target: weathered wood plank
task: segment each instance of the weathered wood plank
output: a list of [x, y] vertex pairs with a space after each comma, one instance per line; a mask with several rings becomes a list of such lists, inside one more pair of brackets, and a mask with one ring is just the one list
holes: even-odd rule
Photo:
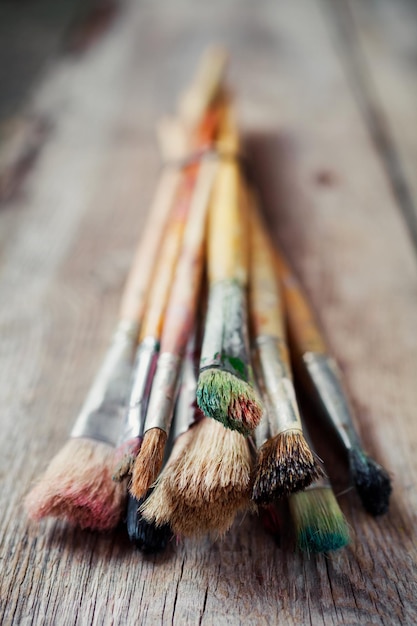
[[383, 0], [373, 0], [364, 3], [352, 0], [335, 3], [326, 2], [329, 18], [334, 24], [334, 36], [338, 43], [359, 104], [366, 119], [369, 130], [384, 165], [395, 196], [407, 225], [414, 245], [417, 250], [417, 185], [415, 173], [417, 168], [417, 139], [414, 130], [417, 124], [417, 90], [416, 67], [417, 41], [417, 12], [415, 3], [408, 0], [400, 0], [394, 4]]
[[[306, 0], [278, 4], [270, 0], [260, 2], [200, 3], [130, 3], [101, 43], [84, 57], [56, 65], [39, 92], [38, 107], [55, 117], [55, 129], [26, 185], [24, 195], [0, 214], [0, 225], [8, 224], [11, 234], [2, 249], [0, 283], [2, 343], [0, 389], [3, 432], [1, 443], [1, 553], [2, 565], [0, 622], [7, 624], [132, 624], [136, 623], [213, 624], [410, 624], [416, 622], [414, 525], [416, 520], [416, 430], [413, 420], [416, 403], [417, 348], [415, 315], [417, 270], [405, 227], [336, 49], [322, 5]], [[360, 414], [360, 428], [370, 451], [393, 471], [395, 491], [391, 514], [380, 520], [372, 520], [362, 512], [353, 492], [339, 497], [354, 532], [352, 547], [329, 558], [294, 555], [292, 547], [278, 548], [254, 518], [245, 517], [223, 541], [186, 542], [169, 548], [164, 556], [145, 558], [132, 551], [121, 531], [105, 536], [79, 532], [51, 520], [38, 526], [27, 523], [20, 503], [31, 482], [63, 442], [112, 330], [124, 277], [157, 175], [158, 162], [152, 127], [160, 112], [168, 110], [193, 68], [205, 43], [222, 40], [231, 49], [232, 79], [238, 93], [242, 125], [250, 131], [272, 230], [291, 258], [314, 303], [330, 343], [345, 371], [351, 396]], [[337, 486], [345, 485], [343, 466], [332, 451]]]

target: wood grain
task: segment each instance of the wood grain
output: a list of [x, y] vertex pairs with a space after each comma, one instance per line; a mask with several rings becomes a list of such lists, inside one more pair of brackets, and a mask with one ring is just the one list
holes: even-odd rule
[[410, 130], [417, 125], [417, 89], [416, 66], [417, 42], [417, 7], [411, 0], [400, 0], [394, 4], [386, 0], [373, 0], [365, 3], [354, 0], [327, 3], [329, 19], [333, 23], [335, 40], [339, 48], [358, 103], [362, 111], [377, 152], [386, 171], [386, 175], [408, 228], [410, 236], [417, 252], [417, 185], [415, 173], [417, 165], [417, 135]]
[[[0, 394], [2, 425], [1, 450], [0, 623], [5, 624], [333, 624], [413, 624], [417, 622], [415, 525], [417, 508], [416, 481], [417, 332], [416, 327], [417, 271], [414, 254], [396, 197], [351, 84], [326, 6], [318, 1], [276, 2], [272, 0], [198, 3], [161, 0], [153, 3], [127, 2], [120, 16], [100, 42], [83, 56], [56, 61], [37, 88], [35, 105], [54, 119], [54, 129], [19, 197], [0, 209], [0, 229], [7, 228], [10, 236], [2, 236], [0, 263], [0, 327], [2, 332]], [[52, 520], [36, 525], [27, 522], [21, 502], [32, 481], [64, 442], [105, 349], [114, 324], [126, 273], [158, 174], [158, 158], [152, 129], [159, 115], [169, 109], [194, 68], [204, 46], [213, 41], [225, 42], [232, 56], [231, 77], [238, 96], [240, 117], [263, 191], [269, 227], [291, 260], [318, 314], [327, 339], [343, 369], [367, 449], [391, 470], [395, 486], [390, 514], [379, 520], [366, 516], [352, 490], [338, 498], [352, 528], [353, 545], [338, 554], [308, 558], [295, 553], [285, 531], [281, 548], [265, 534], [258, 519], [246, 516], [223, 541], [186, 542], [170, 546], [164, 555], [145, 558], [131, 549], [122, 530], [104, 536], [74, 530]], [[338, 493], [346, 487], [346, 469], [338, 448], [320, 443], [320, 453], [326, 458]]]

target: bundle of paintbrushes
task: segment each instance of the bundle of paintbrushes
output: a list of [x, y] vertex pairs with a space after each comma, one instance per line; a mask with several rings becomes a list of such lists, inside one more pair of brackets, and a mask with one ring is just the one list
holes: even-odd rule
[[[317, 415], [333, 426], [348, 457], [352, 479], [366, 510], [375, 516], [386, 512], [391, 488], [387, 472], [364, 452], [334, 363], [328, 354], [307, 302], [283, 258], [273, 247], [261, 217], [256, 194], [246, 179], [232, 100], [224, 84], [225, 53], [217, 48], [207, 52], [193, 82], [180, 103], [178, 116], [161, 124], [159, 136], [165, 162], [147, 224], [127, 281], [117, 330], [70, 438], [25, 500], [31, 518], [58, 517], [82, 528], [109, 530], [125, 519], [130, 540], [142, 551], [162, 550], [173, 536], [222, 535], [230, 529], [238, 512], [259, 510], [267, 528], [277, 530], [281, 524], [273, 503], [287, 499], [297, 545], [306, 552], [328, 552], [342, 547], [349, 542], [348, 528], [322, 464], [305, 433], [293, 381], [292, 361], [302, 373], [319, 407]], [[292, 360], [287, 340], [288, 325]]]

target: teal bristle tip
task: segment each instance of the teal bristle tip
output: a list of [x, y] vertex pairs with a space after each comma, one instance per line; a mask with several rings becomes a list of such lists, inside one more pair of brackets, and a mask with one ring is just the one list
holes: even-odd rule
[[253, 432], [260, 420], [262, 413], [262, 406], [253, 388], [246, 382], [229, 372], [219, 369], [209, 369], [202, 372], [199, 377], [197, 387], [197, 404], [206, 416], [215, 419], [231, 430], [235, 430], [246, 436]]
[[305, 553], [325, 553], [338, 550], [348, 545], [350, 541], [348, 524], [330, 487], [318, 487], [294, 494], [289, 499], [290, 510], [295, 529], [297, 547]]

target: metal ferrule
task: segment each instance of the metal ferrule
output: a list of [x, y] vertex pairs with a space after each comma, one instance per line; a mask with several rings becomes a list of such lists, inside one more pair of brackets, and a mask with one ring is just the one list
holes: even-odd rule
[[265, 407], [266, 405], [264, 401], [263, 406], [264, 407], [262, 416], [260, 421], [255, 431], [255, 439], [256, 445], [258, 449], [267, 441], [270, 436], [269, 417], [268, 411]]
[[349, 450], [358, 443], [358, 436], [354, 428], [351, 410], [341, 384], [341, 377], [336, 363], [328, 355], [318, 353], [308, 352], [302, 356], [310, 381], [314, 387], [315, 393], [327, 419], [332, 425], [345, 448]]
[[221, 360], [223, 336], [224, 316], [224, 305], [223, 307], [225, 286], [222, 281], [210, 287], [209, 293], [204, 335], [201, 352], [200, 363], [200, 371], [213, 367], [221, 367]]
[[193, 355], [187, 355], [183, 362], [181, 373], [181, 379], [180, 386], [175, 409], [174, 431], [173, 436], [174, 439], [188, 430], [195, 420], [196, 406], [196, 392], [197, 380]]
[[181, 358], [177, 355], [169, 353], [162, 353], [159, 357], [155, 375], [153, 380], [152, 389], [147, 412], [145, 426], [145, 431], [155, 428], [159, 428], [169, 433], [180, 375], [181, 363]]
[[200, 362], [200, 371], [214, 367], [221, 368], [246, 381], [252, 376], [248, 363], [249, 359], [249, 349], [246, 296], [243, 286], [234, 280], [225, 280], [214, 284], [210, 287], [208, 308], [205, 327], [205, 331]]
[[269, 415], [270, 410], [268, 406], [269, 401], [265, 392], [265, 387], [259, 361], [255, 350], [252, 355], [253, 359], [255, 374], [254, 386], [259, 397], [262, 398], [263, 412], [261, 419], [255, 430], [254, 437], [256, 445], [258, 449], [270, 438]]
[[283, 354], [285, 347], [277, 338], [270, 336], [262, 336], [256, 339], [256, 344], [258, 349], [259, 361], [265, 384], [266, 393], [268, 397], [270, 410], [269, 417], [271, 435], [275, 436], [289, 430], [298, 430], [302, 431], [301, 420], [295, 394], [293, 382], [289, 375], [288, 367], [284, 358]]
[[159, 341], [152, 337], [147, 337], [141, 343], [137, 351], [135, 364], [132, 377], [132, 384], [128, 408], [125, 417], [125, 421], [122, 434], [119, 441], [120, 444], [142, 435], [143, 431], [147, 408], [159, 352]]
[[226, 285], [225, 294], [223, 351], [222, 357], [223, 363], [223, 368], [243, 380], [247, 381], [252, 379], [252, 374], [249, 367], [250, 352], [249, 347], [248, 325], [247, 316], [247, 296], [246, 291], [242, 285], [235, 281], [225, 281]]
[[119, 438], [124, 408], [128, 394], [131, 371], [137, 340], [138, 324], [133, 322], [121, 321], [117, 327], [102, 365], [95, 379], [73, 428], [70, 436], [74, 438], [80, 437], [93, 439], [115, 446]]

